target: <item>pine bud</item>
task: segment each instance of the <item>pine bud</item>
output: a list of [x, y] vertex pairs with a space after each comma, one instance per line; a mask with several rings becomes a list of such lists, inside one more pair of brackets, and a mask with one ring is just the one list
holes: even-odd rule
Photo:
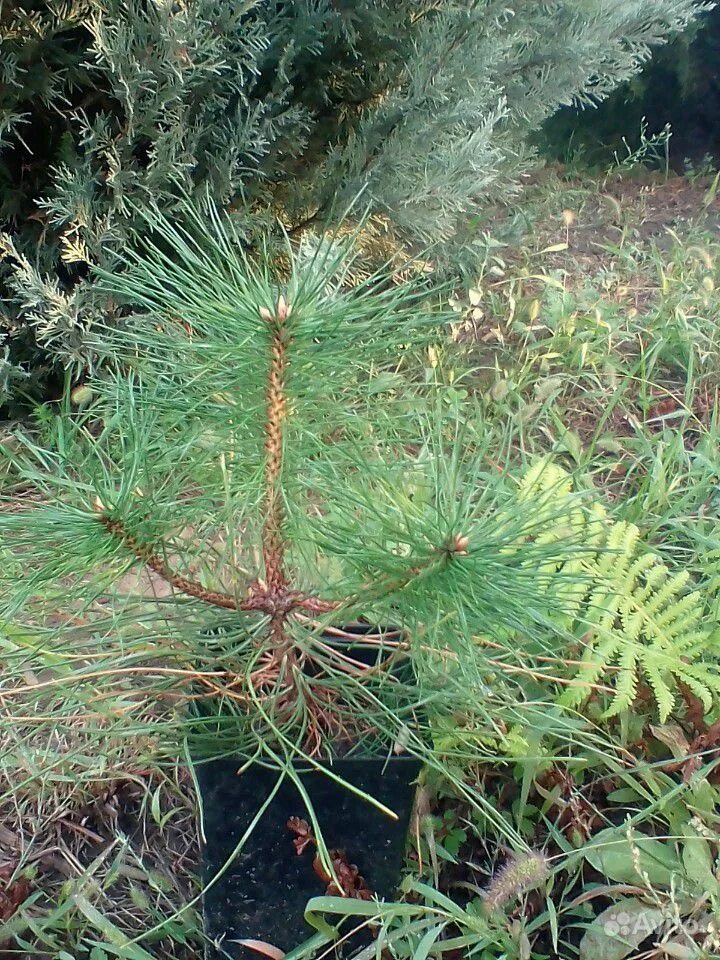
[[274, 318], [271, 312], [268, 308], [264, 307], [260, 307], [259, 312], [261, 319], [267, 322], [272, 322]]
[[462, 535], [456, 535], [453, 541], [452, 549], [454, 553], [462, 555], [467, 555], [469, 546], [469, 537]]
[[276, 313], [277, 319], [281, 322], [287, 319], [291, 314], [292, 307], [288, 305], [283, 295], [280, 295], [278, 299]]

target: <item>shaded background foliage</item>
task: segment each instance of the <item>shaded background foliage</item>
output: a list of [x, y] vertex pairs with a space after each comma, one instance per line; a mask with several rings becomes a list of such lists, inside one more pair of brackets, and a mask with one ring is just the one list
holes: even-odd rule
[[606, 164], [612, 162], [614, 154], [627, 155], [626, 143], [631, 150], [638, 147], [643, 119], [647, 122], [646, 136], [658, 135], [669, 122], [672, 130], [668, 151], [671, 168], [678, 172], [720, 161], [720, 7], [703, 16], [683, 34], [655, 52], [652, 60], [637, 77], [623, 84], [595, 109], [577, 111], [573, 106], [562, 108], [544, 123], [539, 139], [543, 153], [553, 159], [564, 161], [576, 159], [587, 164]]
[[0, 210], [3, 299], [0, 330], [0, 392], [52, 394], [52, 379], [68, 369], [81, 373], [101, 359], [90, 344], [92, 327], [114, 319], [115, 308], [88, 277], [92, 266], [113, 268], [115, 254], [131, 241], [139, 209], [151, 202], [172, 213], [184, 194], [206, 195], [232, 211], [249, 245], [277, 234], [279, 220], [295, 234], [339, 216], [361, 194], [361, 204], [393, 227], [401, 241], [434, 246], [437, 259], [452, 267], [472, 249], [467, 220], [490, 203], [510, 200], [537, 158], [528, 138], [559, 106], [597, 102], [638, 72], [655, 47], [686, 26], [710, 5], [703, 0], [555, 0], [530, 4], [513, 0], [236, 0], [22, 0], [2, 7], [0, 15]]

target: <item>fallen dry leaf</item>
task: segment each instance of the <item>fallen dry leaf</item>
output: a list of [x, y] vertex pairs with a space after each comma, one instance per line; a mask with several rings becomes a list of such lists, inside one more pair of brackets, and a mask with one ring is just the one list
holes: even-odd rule
[[242, 946], [255, 951], [261, 955], [266, 957], [270, 960], [283, 960], [285, 953], [280, 949], [264, 941], [249, 939], [244, 939], [237, 942]]

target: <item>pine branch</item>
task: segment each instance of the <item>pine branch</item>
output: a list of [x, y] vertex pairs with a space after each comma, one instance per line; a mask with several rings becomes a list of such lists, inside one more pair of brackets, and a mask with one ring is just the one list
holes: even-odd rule
[[440, 547], [401, 574], [387, 577], [368, 587], [368, 593], [361, 592], [355, 599], [356, 603], [368, 595], [375, 599], [381, 599], [401, 592], [424, 578], [429, 577], [445, 568], [453, 562], [454, 558], [466, 556], [468, 552], [469, 541], [467, 537], [459, 533], [450, 538], [446, 544]]
[[245, 612], [261, 612], [273, 617], [284, 617], [297, 608], [316, 614], [330, 613], [342, 605], [338, 602], [325, 600], [319, 597], [285, 589], [276, 595], [256, 584], [251, 587], [249, 596], [240, 602], [230, 595], [221, 592], [209, 590], [200, 584], [174, 572], [154, 549], [139, 542], [137, 538], [127, 532], [122, 522], [103, 514], [98, 518], [103, 527], [126, 546], [136, 557], [179, 592], [213, 606]]
[[108, 532], [118, 539], [147, 566], [172, 586], [179, 592], [209, 604], [227, 609], [237, 610], [242, 608], [233, 597], [226, 594], [206, 589], [202, 585], [190, 580], [171, 570], [161, 557], [149, 547], [140, 543], [137, 539], [126, 531], [122, 522], [101, 513], [98, 519]]

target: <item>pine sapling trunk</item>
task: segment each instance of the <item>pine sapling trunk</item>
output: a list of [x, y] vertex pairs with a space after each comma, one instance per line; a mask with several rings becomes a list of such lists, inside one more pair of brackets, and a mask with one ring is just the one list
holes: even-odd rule
[[266, 399], [266, 448], [264, 519], [262, 543], [266, 585], [266, 596], [271, 614], [270, 634], [278, 648], [278, 654], [287, 647], [284, 627], [287, 616], [293, 605], [284, 565], [285, 548], [284, 537], [285, 514], [282, 491], [284, 425], [287, 409], [285, 386], [288, 359], [287, 354], [290, 339], [287, 324], [292, 309], [281, 295], [274, 314], [266, 308], [260, 309], [261, 317], [269, 323], [271, 333], [270, 362]]

